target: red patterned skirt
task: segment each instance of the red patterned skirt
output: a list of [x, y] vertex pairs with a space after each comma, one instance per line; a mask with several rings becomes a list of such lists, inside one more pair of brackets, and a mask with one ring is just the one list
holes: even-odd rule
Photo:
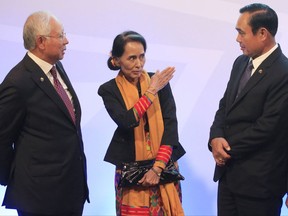
[[[149, 204], [146, 206], [140, 206], [125, 204], [125, 206], [122, 202], [122, 195], [124, 190], [130, 190], [127, 188], [119, 188], [118, 185], [120, 178], [121, 172], [120, 170], [116, 170], [115, 177], [115, 181], [116, 203], [116, 212], [117, 216], [164, 216], [166, 215], [164, 209], [162, 201], [160, 194], [160, 191], [158, 186], [148, 187], [141, 187], [133, 188], [140, 191], [143, 190], [148, 190], [149, 192]], [[180, 181], [175, 183], [174, 183], [178, 193], [181, 203], [182, 201], [182, 195]]]

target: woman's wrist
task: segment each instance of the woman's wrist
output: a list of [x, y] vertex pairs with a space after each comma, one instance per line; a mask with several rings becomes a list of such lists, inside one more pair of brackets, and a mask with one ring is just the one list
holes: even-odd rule
[[162, 169], [158, 167], [152, 167], [151, 169], [159, 178], [161, 175]]
[[154, 97], [157, 93], [156, 89], [154, 88], [149, 87], [146, 91], [154, 95]]
[[151, 103], [152, 103], [156, 96], [155, 94], [147, 90], [146, 91], [144, 95], [148, 98]]

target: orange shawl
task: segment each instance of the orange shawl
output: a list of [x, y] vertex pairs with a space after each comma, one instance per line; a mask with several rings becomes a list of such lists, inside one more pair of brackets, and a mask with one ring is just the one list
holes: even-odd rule
[[[164, 130], [164, 126], [162, 114], [159, 99], [157, 94], [155, 98], [149, 98], [154, 101], [150, 106], [147, 111], [148, 120], [149, 124], [149, 130], [151, 141], [151, 150], [149, 153], [146, 149], [146, 144], [144, 128], [144, 122], [142, 117], [140, 120], [139, 126], [134, 128], [135, 144], [136, 156], [136, 160], [145, 160], [155, 158], [159, 149]], [[173, 183], [168, 183], [170, 184], [160, 185], [160, 191], [163, 203], [167, 216], [180, 216], [184, 215], [181, 203], [176, 189]], [[139, 99], [137, 87], [128, 81], [123, 74], [119, 72], [116, 78], [116, 82], [119, 89], [124, 100], [127, 110], [130, 110], [136, 103]], [[141, 190], [137, 189], [131, 189], [123, 190], [123, 198], [122, 203], [127, 205], [136, 206], [149, 206], [149, 190]], [[143, 71], [140, 77], [141, 95], [145, 93], [149, 86], [150, 82], [150, 78], [147, 72]]]

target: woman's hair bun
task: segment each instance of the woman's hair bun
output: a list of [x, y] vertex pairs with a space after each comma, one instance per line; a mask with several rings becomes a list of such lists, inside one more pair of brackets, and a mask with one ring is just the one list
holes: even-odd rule
[[108, 64], [109, 69], [114, 70], [120, 70], [120, 67], [115, 65], [114, 61], [112, 57], [109, 57], [107, 61], [107, 66]]

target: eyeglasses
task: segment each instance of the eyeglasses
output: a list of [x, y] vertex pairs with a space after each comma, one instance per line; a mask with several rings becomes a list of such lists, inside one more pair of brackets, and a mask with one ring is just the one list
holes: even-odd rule
[[67, 33], [63, 32], [57, 36], [47, 35], [39, 35], [43, 37], [48, 37], [55, 38], [63, 40], [65, 37], [66, 39], [66, 34]]

